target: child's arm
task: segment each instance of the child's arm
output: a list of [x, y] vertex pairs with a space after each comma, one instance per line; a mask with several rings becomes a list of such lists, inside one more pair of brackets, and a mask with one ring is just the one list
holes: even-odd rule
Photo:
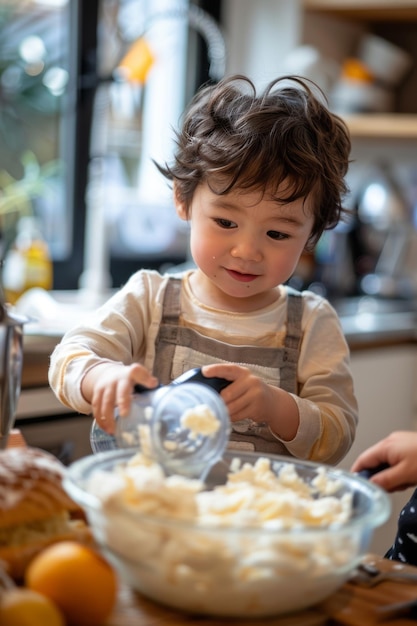
[[[157, 273], [140, 270], [100, 308], [91, 312], [82, 322], [68, 331], [57, 345], [51, 355], [48, 375], [50, 385], [60, 402], [78, 413], [87, 414], [94, 412], [94, 416], [100, 418], [100, 414], [108, 416], [114, 412], [115, 405], [110, 408], [111, 403], [118, 395], [127, 398], [127, 403], [122, 407], [122, 411], [126, 411], [130, 400], [130, 393], [116, 390], [126, 385], [131, 391], [135, 383], [152, 386], [148, 371], [152, 369], [152, 359], [147, 352], [148, 345], [153, 345], [154, 336], [157, 331], [160, 309], [159, 293], [163, 295], [164, 291], [161, 287], [165, 279]], [[95, 408], [90, 404], [95, 393]], [[111, 429], [112, 420], [108, 420]]]
[[364, 469], [372, 468], [386, 462], [390, 467], [374, 474], [370, 480], [381, 487], [390, 492], [405, 489], [411, 486], [417, 485], [417, 432], [407, 431], [395, 431], [388, 436], [366, 450], [357, 458], [351, 468], [351, 472], [358, 472]]

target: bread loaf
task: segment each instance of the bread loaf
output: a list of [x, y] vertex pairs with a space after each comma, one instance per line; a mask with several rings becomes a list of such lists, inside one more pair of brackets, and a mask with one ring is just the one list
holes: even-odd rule
[[73, 539], [92, 544], [92, 535], [83, 518], [82, 510], [67, 494], [62, 485], [65, 467], [56, 457], [40, 449], [28, 447], [6, 449], [0, 452], [0, 560], [5, 562], [8, 573], [17, 581], [21, 578], [28, 563], [38, 552], [48, 545], [60, 540]]

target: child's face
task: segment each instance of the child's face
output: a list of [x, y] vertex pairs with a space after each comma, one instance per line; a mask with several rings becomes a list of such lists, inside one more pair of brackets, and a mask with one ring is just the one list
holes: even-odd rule
[[[248, 310], [267, 305], [277, 298], [275, 287], [287, 281], [293, 273], [308, 240], [313, 226], [313, 217], [308, 210], [308, 203], [304, 204], [302, 198], [289, 204], [279, 204], [255, 190], [233, 190], [225, 196], [215, 195], [205, 183], [197, 187], [189, 211], [191, 230], [191, 254], [200, 271], [200, 284], [209, 295], [207, 303], [231, 305], [232, 301], [237, 310]], [[186, 207], [177, 202], [177, 213], [183, 219], [187, 219]], [[203, 290], [198, 289], [200, 300]]]

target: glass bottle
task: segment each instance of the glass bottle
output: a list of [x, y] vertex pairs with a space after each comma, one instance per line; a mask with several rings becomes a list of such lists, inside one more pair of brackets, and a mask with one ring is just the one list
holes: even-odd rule
[[6, 255], [3, 270], [3, 280], [5, 300], [13, 305], [23, 293], [31, 288], [38, 287], [49, 291], [53, 285], [53, 266], [48, 247], [40, 228], [39, 220], [34, 216], [20, 217], [17, 227], [17, 235], [14, 243]]

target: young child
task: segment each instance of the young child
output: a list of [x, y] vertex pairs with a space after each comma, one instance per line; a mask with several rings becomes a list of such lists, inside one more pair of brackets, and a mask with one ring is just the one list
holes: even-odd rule
[[[358, 472], [364, 469], [384, 467], [369, 479], [389, 492], [399, 491], [417, 485], [417, 432], [407, 431], [396, 431], [366, 450], [357, 458], [350, 471]], [[417, 566], [417, 488], [402, 510], [399, 517], [397, 533], [393, 544], [386, 554], [387, 558]]]
[[151, 270], [139, 270], [89, 321], [68, 332], [51, 355], [50, 384], [61, 402], [82, 413], [92, 413], [101, 428], [113, 433], [115, 406], [124, 417], [129, 411], [133, 386], [137, 383], [150, 387], [168, 383], [190, 368], [200, 366], [207, 377], [220, 377], [232, 382], [221, 393], [229, 411], [233, 429], [229, 447], [284, 454], [334, 465], [345, 456], [354, 439], [357, 422], [357, 407], [349, 365], [349, 351], [336, 313], [326, 300], [311, 292], [298, 293], [286, 287], [303, 251], [316, 243], [324, 230], [335, 226], [343, 213], [342, 198], [347, 191], [345, 176], [349, 164], [350, 140], [344, 123], [328, 110], [306, 82], [296, 77], [276, 79], [259, 96], [250, 80], [238, 75], [201, 89], [191, 102], [177, 137], [177, 149], [173, 164], [158, 167], [173, 186], [173, 197], [178, 216], [190, 223], [191, 251], [196, 268], [177, 275], [163, 275]]

